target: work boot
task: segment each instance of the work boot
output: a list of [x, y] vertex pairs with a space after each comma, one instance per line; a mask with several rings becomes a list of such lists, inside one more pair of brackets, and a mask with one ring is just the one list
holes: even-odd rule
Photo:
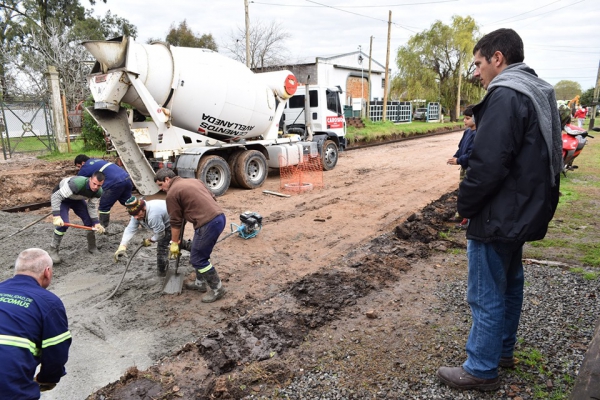
[[184, 287], [188, 290], [195, 290], [200, 292], [203, 293], [207, 292], [207, 282], [203, 279], [197, 279], [192, 283], [186, 283]]
[[166, 254], [157, 254], [157, 276], [160, 277], [165, 277], [168, 267], [168, 255]]
[[211, 303], [222, 298], [225, 295], [226, 291], [214, 267], [207, 271], [203, 275], [210, 289], [207, 294], [202, 297], [201, 301], [204, 303]]
[[99, 221], [102, 226], [106, 229], [109, 225], [110, 217], [110, 213], [99, 213]]
[[62, 241], [63, 235], [60, 235], [55, 232], [53, 235], [53, 238], [52, 243], [50, 247], [50, 251], [48, 252], [53, 262], [53, 264], [60, 264], [62, 261], [58, 253], [61, 241]]
[[180, 245], [180, 249], [187, 250], [185, 251], [191, 252], [192, 245], [192, 241], [188, 239], [189, 240], [183, 241], [182, 241]]
[[87, 233], [87, 237], [88, 251], [92, 254], [97, 254], [98, 250], [96, 245], [96, 241], [95, 232], [93, 231], [88, 231]]

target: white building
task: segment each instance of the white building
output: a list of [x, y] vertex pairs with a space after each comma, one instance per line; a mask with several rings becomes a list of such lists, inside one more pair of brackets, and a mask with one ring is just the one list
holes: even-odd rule
[[294, 73], [300, 84], [306, 84], [333, 87], [340, 86], [343, 92], [343, 105], [350, 105], [358, 100], [359, 104], [362, 97], [365, 103], [369, 96], [370, 88], [370, 99], [384, 100], [385, 67], [375, 60], [371, 60], [371, 71], [369, 80], [369, 56], [361, 51], [355, 51], [350, 53], [324, 57], [308, 57], [293, 64], [258, 69], [254, 72], [263, 72], [283, 69], [287, 69]]

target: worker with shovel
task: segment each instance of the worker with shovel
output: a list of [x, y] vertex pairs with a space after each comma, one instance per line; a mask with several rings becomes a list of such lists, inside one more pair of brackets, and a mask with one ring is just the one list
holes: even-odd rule
[[167, 209], [170, 217], [172, 239], [169, 256], [175, 258], [179, 256], [180, 250], [180, 232], [185, 221], [190, 222], [194, 229], [194, 236], [191, 244], [190, 261], [196, 272], [196, 280], [192, 287], [202, 292], [209, 288], [208, 293], [202, 297], [202, 302], [211, 303], [223, 297], [226, 292], [216, 270], [209, 259], [215, 245], [226, 224], [226, 219], [223, 211], [216, 201], [215, 197], [202, 182], [196, 179], [185, 179], [178, 176], [170, 168], [161, 168], [156, 174], [154, 179], [161, 190], [167, 193], [166, 200]]
[[[146, 201], [142, 198], [139, 199], [133, 196], [124, 204], [131, 217], [130, 221], [123, 234], [120, 245], [114, 255], [115, 262], [126, 253], [128, 243], [135, 234], [140, 226], [149, 230], [153, 233], [152, 237], [144, 239], [142, 243], [146, 248], [156, 242], [157, 244], [157, 274], [160, 278], [166, 276], [166, 272], [168, 265], [168, 260], [169, 246], [171, 239], [171, 232], [170, 221], [165, 200], [152, 200]], [[186, 241], [182, 248], [189, 250], [189, 245]]]
[[95, 233], [104, 234], [104, 227], [100, 224], [98, 214], [98, 204], [102, 195], [102, 188], [105, 178], [103, 172], [98, 171], [93, 173], [90, 178], [79, 176], [69, 177], [62, 179], [54, 189], [51, 198], [51, 204], [53, 219], [53, 223], [55, 227], [53, 234], [53, 238], [49, 253], [54, 264], [58, 264], [62, 261], [58, 253], [61, 242], [69, 226], [69, 210], [72, 209], [76, 215], [80, 217], [84, 225], [84, 229], [89, 226], [87, 235], [88, 251], [93, 254], [97, 252]]

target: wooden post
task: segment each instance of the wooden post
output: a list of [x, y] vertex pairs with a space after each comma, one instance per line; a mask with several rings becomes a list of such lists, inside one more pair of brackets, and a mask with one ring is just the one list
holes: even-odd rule
[[575, 381], [573, 389], [570, 396], [570, 400], [597, 399], [600, 393], [600, 319], [598, 319], [594, 336], [585, 355], [577, 377]]
[[382, 120], [385, 121], [387, 120], [387, 105], [388, 95], [389, 73], [389, 67], [390, 49], [391, 31], [392, 13], [390, 9], [389, 14], [388, 28], [387, 45], [387, 52], [386, 59], [384, 92], [383, 107], [383, 116]]
[[70, 137], [69, 131], [68, 114], [66, 104], [66, 100], [64, 95], [61, 96], [62, 100], [63, 114], [64, 115], [66, 132], [66, 139], [68, 151], [70, 154], [71, 150]]
[[368, 80], [368, 85], [367, 104], [366, 117], [370, 122], [370, 106], [371, 90], [371, 86], [372, 78], [371, 80], [372, 65], [371, 60], [372, 62], [372, 48], [373, 36], [371, 36], [370, 39], [369, 63]]
[[600, 61], [598, 69], [596, 85], [593, 96], [593, 104], [591, 118], [589, 124], [589, 130], [591, 130], [595, 125], [595, 120], [596, 112], [598, 108], [598, 104], [600, 88]]

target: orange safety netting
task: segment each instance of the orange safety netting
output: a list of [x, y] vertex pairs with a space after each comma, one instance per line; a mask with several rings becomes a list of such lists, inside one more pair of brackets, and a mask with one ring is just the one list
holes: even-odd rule
[[304, 154], [302, 163], [295, 165], [287, 165], [287, 160], [281, 156], [279, 157], [280, 171], [280, 190], [290, 193], [300, 193], [315, 189], [320, 189], [324, 187], [323, 178], [323, 168], [320, 156], [312, 157]]

